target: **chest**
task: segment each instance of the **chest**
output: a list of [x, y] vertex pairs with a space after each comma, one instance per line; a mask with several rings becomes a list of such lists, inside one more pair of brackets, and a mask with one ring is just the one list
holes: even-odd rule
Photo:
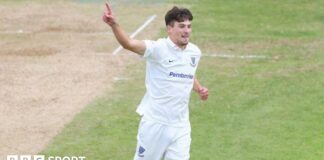
[[160, 80], [163, 80], [179, 82], [187, 82], [187, 81], [191, 83], [194, 77], [200, 57], [197, 54], [189, 52], [180, 52], [174, 53], [166, 52], [160, 54], [164, 56], [162, 56], [159, 61], [149, 64], [149, 69], [150, 77], [152, 78], [156, 78]]
[[163, 70], [171, 72], [173, 71], [180, 72], [184, 74], [187, 73], [194, 74], [195, 71], [197, 67], [199, 60], [199, 56], [195, 55], [194, 53], [188, 52], [178, 52], [174, 53], [167, 53], [163, 54], [166, 55], [157, 63], [161, 68]]

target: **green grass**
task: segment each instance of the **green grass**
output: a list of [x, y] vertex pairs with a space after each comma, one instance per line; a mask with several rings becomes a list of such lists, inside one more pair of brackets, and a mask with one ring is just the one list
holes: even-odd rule
[[[316, 0], [312, 1], [299, 0], [269, 1], [246, 0], [246, 1], [195, 0], [187, 1], [173, 1], [173, 3], [190, 5], [195, 17], [193, 24], [193, 41], [200, 46], [204, 53], [227, 53], [239, 55], [264, 55], [269, 57], [261, 60], [255, 59], [246, 60], [240, 59], [212, 58], [203, 57], [196, 75], [204, 85], [208, 86], [210, 93], [210, 99], [206, 102], [199, 101], [197, 94], [193, 94], [190, 105], [192, 129], [192, 138], [191, 159], [196, 160], [296, 160], [321, 160], [324, 156], [324, 74], [324, 40], [323, 36], [324, 18], [323, 1]], [[121, 160], [132, 159], [135, 150], [136, 136], [139, 118], [135, 113], [135, 109], [145, 91], [144, 84], [144, 65], [142, 61], [128, 67], [125, 76], [133, 78], [131, 80], [115, 82], [113, 91], [107, 91], [106, 95], [95, 100], [81, 113], [54, 139], [52, 144], [41, 153], [48, 155], [81, 155], [98, 160], [102, 159]]]
[[[144, 71], [133, 71], [127, 75], [130, 77], [134, 77], [137, 83], [133, 83], [128, 81], [119, 81], [114, 84], [116, 89], [107, 92], [106, 96], [100, 97], [91, 103], [82, 113], [77, 116], [72, 123], [68, 124], [64, 130], [54, 141], [49, 148], [42, 152], [41, 154], [63, 156], [68, 155], [72, 156], [74, 155], [85, 156], [89, 159], [131, 159], [135, 153], [136, 141], [136, 137], [139, 118], [135, 112], [136, 107], [140, 100], [145, 88], [142, 84], [144, 80]], [[133, 70], [130, 68], [143, 68], [143, 64], [136, 64], [126, 70]], [[136, 75], [138, 74], [142, 74], [142, 76]]]
[[103, 3], [107, 2], [112, 3], [117, 3], [121, 4], [119, 3], [132, 4], [153, 4], [164, 3], [167, 1], [165, 0], [112, 0], [108, 1], [104, 0], [75, 0], [76, 2], [87, 3]]

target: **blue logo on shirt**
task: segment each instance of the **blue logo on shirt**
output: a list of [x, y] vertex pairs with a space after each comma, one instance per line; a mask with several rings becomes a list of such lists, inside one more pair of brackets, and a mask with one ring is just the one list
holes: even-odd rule
[[196, 62], [196, 57], [192, 56], [191, 58], [191, 62], [190, 63], [192, 67], [195, 67], [197, 63]]
[[145, 149], [141, 146], [139, 146], [138, 155], [140, 157], [144, 157], [144, 155]]
[[190, 74], [177, 73], [171, 72], [170, 71], [169, 76], [181, 78], [192, 79], [193, 79], [194, 76]]

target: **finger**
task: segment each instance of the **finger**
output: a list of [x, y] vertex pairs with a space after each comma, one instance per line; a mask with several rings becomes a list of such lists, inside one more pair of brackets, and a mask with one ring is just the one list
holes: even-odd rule
[[208, 96], [209, 95], [208, 92], [204, 92], [199, 94], [202, 96]]
[[202, 93], [200, 93], [200, 96], [203, 97], [208, 96], [208, 94]]
[[200, 93], [207, 94], [208, 94], [208, 90], [204, 90]]
[[105, 18], [106, 17], [107, 17], [111, 16], [107, 13], [104, 13]]
[[208, 96], [208, 92], [207, 94], [201, 94], [201, 96]]
[[203, 99], [205, 99], [209, 96], [207, 95], [202, 95], [200, 97]]
[[203, 95], [202, 100], [207, 100], [208, 99], [208, 95], [204, 96]]
[[202, 88], [201, 87], [198, 91], [199, 94], [203, 93], [204, 89]]
[[204, 94], [208, 94], [208, 89], [204, 88], [205, 89], [201, 90], [201, 93]]
[[104, 14], [104, 16], [108, 18], [112, 18], [112, 15], [109, 15], [108, 12], [105, 11]]
[[201, 97], [201, 100], [205, 100], [204, 101], [208, 99], [208, 97]]
[[209, 90], [207, 89], [208, 88], [202, 87], [198, 90], [203, 91]]
[[109, 15], [110, 14], [112, 13], [110, 5], [106, 2], [105, 4]]

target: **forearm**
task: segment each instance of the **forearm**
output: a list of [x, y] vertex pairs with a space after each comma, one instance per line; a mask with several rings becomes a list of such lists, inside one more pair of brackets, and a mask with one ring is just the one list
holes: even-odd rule
[[107, 9], [104, 14], [102, 18], [105, 23], [110, 26], [117, 40], [124, 48], [128, 49], [130, 45], [130, 41], [131, 39], [129, 37], [122, 28], [116, 21], [112, 12], [111, 7], [108, 3], [106, 3], [106, 7]]
[[118, 23], [117, 24], [116, 22], [111, 25], [110, 26], [117, 40], [123, 48], [124, 48], [131, 51], [141, 55], [143, 55], [145, 51], [146, 47], [144, 41], [134, 39], [130, 38], [127, 34]]
[[194, 81], [193, 90], [198, 93], [202, 101], [203, 100], [207, 100], [208, 98], [208, 93], [209, 95], [208, 90], [208, 89], [200, 84], [200, 83], [195, 77]]
[[118, 23], [115, 22], [115, 23], [110, 26], [117, 40], [123, 48], [128, 49], [130, 48], [130, 43], [131, 39], [130, 38]]
[[201, 87], [202, 87], [199, 81], [195, 78], [194, 79], [193, 90], [196, 92], [198, 92]]
[[116, 22], [111, 9], [110, 5], [107, 3], [106, 2], [106, 7], [107, 9], [104, 14], [102, 18], [104, 22], [108, 24], [111, 28], [117, 40], [124, 48], [141, 55], [143, 55], [146, 49], [146, 47], [144, 41], [142, 41], [130, 38], [118, 23]]

